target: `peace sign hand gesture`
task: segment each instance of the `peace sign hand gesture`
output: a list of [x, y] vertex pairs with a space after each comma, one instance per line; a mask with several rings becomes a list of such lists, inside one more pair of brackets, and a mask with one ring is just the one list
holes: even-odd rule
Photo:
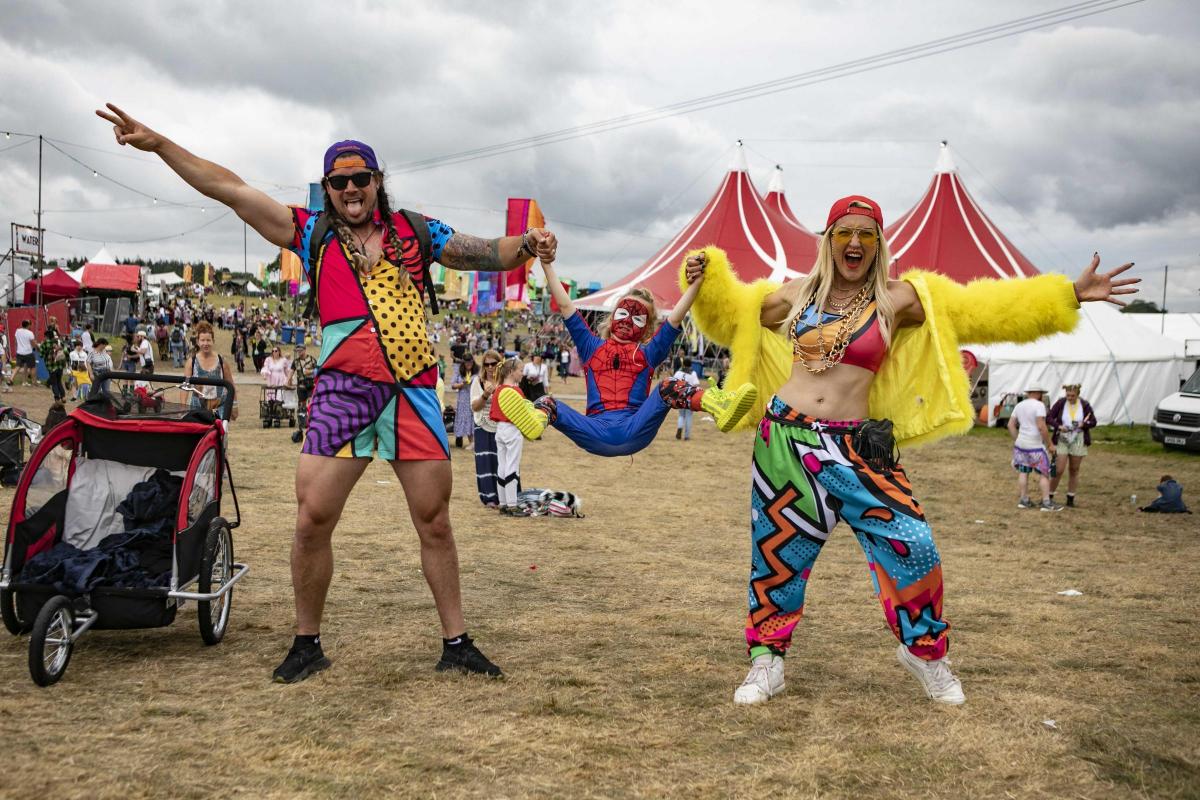
[[163, 137], [156, 132], [134, 119], [112, 103], [105, 103], [109, 111], [99, 110], [95, 112], [98, 116], [112, 123], [115, 137], [118, 144], [123, 145], [131, 145], [140, 150], [151, 152], [155, 151], [163, 141]]
[[1114, 279], [1119, 275], [1132, 267], [1134, 262], [1124, 264], [1106, 273], [1097, 273], [1100, 262], [1099, 254], [1095, 253], [1090, 264], [1073, 284], [1078, 302], [1106, 301], [1119, 306], [1127, 306], [1126, 302], [1116, 299], [1116, 295], [1127, 295], [1135, 293], [1139, 290], [1131, 285], [1141, 282], [1141, 278], [1132, 278]]

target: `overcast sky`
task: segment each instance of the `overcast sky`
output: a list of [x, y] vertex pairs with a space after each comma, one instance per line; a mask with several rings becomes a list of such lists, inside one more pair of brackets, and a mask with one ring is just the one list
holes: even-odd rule
[[[500, 235], [507, 196], [537, 197], [560, 237], [559, 270], [569, 277], [607, 282], [638, 266], [703, 206], [728, 167], [735, 139], [745, 139], [753, 180], [764, 191], [772, 165], [783, 164], [790, 202], [803, 223], [819, 229], [832, 199], [852, 192], [874, 196], [893, 220], [917, 201], [930, 180], [940, 138], [949, 140], [963, 179], [989, 215], [1041, 270], [1076, 274], [1096, 249], [1110, 265], [1134, 259], [1147, 299], [1161, 302], [1163, 264], [1171, 264], [1168, 308], [1200, 311], [1200, 6], [1189, 0], [1149, 0], [1083, 19], [835, 80], [532, 149], [415, 172], [401, 170], [407, 163], [620, 116], [813, 70], [1060, 8], [1068, 1], [1006, 3], [945, 1], [469, 3], [459, 2], [240, 3], [190, 0], [132, 3], [6, 0], [0, 43], [0, 130], [44, 135], [84, 165], [45, 145], [42, 193], [47, 257], [92, 256], [104, 243], [115, 256], [202, 258], [238, 270], [243, 264], [243, 225], [221, 208], [173, 208], [168, 202], [212, 206], [153, 157], [119, 146], [92, 110], [110, 100], [194, 152], [223, 164], [285, 202], [304, 203], [306, 183], [319, 178], [324, 147], [349, 136], [370, 142], [393, 174], [387, 183], [391, 197], [474, 235]], [[37, 144], [0, 138], [0, 221], [34, 224], [37, 201]], [[251, 231], [247, 246], [251, 270], [275, 252]]]

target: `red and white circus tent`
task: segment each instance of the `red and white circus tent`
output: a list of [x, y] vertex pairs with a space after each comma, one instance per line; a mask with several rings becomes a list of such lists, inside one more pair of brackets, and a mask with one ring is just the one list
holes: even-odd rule
[[958, 173], [946, 143], [942, 142], [933, 179], [924, 195], [914, 207], [885, 230], [892, 258], [891, 274], [894, 278], [908, 268], [932, 269], [963, 283], [979, 277], [1000, 278], [1033, 276], [1041, 273], [998, 229], [969, 194]]
[[777, 214], [789, 225], [798, 229], [818, 242], [820, 238], [801, 223], [791, 209], [786, 196], [784, 188], [782, 167], [776, 165], [771, 177], [764, 200], [769, 209]]
[[678, 271], [683, 256], [690, 250], [713, 244], [725, 250], [735, 271], [744, 282], [766, 277], [779, 282], [808, 273], [816, 258], [817, 239], [782, 217], [764, 202], [749, 177], [744, 152], [740, 143], [736, 149], [733, 163], [716, 192], [700, 212], [674, 237], [640, 267], [576, 303], [582, 309], [611, 311], [620, 296], [630, 289], [641, 286], [654, 293], [660, 314], [669, 312], [679, 300]]

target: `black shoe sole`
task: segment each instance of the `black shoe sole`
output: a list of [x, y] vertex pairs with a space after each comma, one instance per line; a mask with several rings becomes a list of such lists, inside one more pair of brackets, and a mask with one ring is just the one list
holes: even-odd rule
[[493, 674], [485, 671], [479, 671], [471, 669], [461, 664], [439, 660], [435, 666], [435, 671], [440, 672], [455, 672], [466, 675], [480, 675], [491, 678], [504, 678], [503, 672], [499, 671]]
[[304, 680], [314, 674], [328, 668], [332, 665], [332, 661], [327, 657], [323, 657], [315, 661], [308, 665], [299, 673], [293, 678], [289, 680], [279, 675], [273, 675], [273, 682], [283, 684], [293, 684]]

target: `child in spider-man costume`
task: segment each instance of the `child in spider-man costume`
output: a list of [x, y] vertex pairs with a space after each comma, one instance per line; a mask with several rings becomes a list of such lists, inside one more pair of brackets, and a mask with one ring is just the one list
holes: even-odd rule
[[547, 425], [555, 427], [588, 452], [604, 456], [630, 455], [644, 449], [654, 438], [669, 409], [687, 408], [712, 414], [721, 430], [728, 431], [756, 403], [757, 389], [749, 382], [730, 392], [714, 387], [704, 389], [673, 378], [651, 387], [653, 370], [666, 358], [700, 286], [706, 261], [703, 254], [688, 260], [687, 269], [690, 285], [664, 323], [654, 332], [655, 309], [653, 296], [645, 289], [635, 288], [620, 298], [600, 337], [589, 328], [558, 280], [552, 265], [553, 243], [538, 252], [548, 285], [584, 365], [587, 393], [586, 416], [546, 395], [532, 404], [516, 392], [504, 392], [497, 398], [500, 407], [526, 438], [537, 439]]

